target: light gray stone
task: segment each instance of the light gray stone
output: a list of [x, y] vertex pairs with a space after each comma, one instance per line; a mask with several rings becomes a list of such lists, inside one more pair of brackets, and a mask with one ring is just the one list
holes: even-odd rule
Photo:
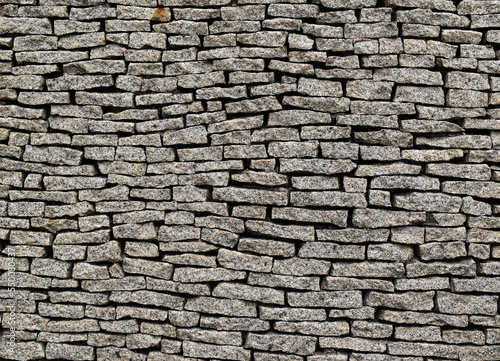
[[461, 295], [449, 293], [450, 292], [439, 291], [437, 294], [437, 306], [440, 312], [455, 314], [496, 314], [498, 300], [498, 296], [483, 296]]
[[394, 205], [397, 207], [413, 211], [438, 212], [446, 212], [451, 213], [458, 212], [462, 204], [462, 199], [459, 197], [449, 196], [444, 194], [434, 193], [411, 192], [406, 194], [396, 195], [394, 199]]
[[353, 215], [353, 222], [354, 226], [358, 227], [379, 228], [384, 227], [405, 226], [422, 224], [426, 220], [425, 212], [413, 212], [389, 210], [369, 209], [355, 209]]
[[284, 335], [275, 333], [261, 334], [250, 333], [246, 341], [245, 346], [254, 349], [269, 351], [278, 351], [295, 354], [304, 355], [312, 355], [315, 350], [317, 340], [316, 337], [308, 336]]

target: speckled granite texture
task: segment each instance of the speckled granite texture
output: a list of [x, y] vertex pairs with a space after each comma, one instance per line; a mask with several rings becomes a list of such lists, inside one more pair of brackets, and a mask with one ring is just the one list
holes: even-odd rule
[[402, 0], [0, 0], [0, 262], [1, 360], [178, 361], [187, 360], [284, 361], [500, 361], [500, 108], [500, 1]]

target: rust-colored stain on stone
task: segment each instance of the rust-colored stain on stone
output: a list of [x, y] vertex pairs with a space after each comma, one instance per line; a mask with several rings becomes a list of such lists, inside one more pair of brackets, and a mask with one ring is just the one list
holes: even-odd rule
[[161, 7], [157, 7], [155, 11], [151, 20], [156, 21], [169, 21], [171, 18], [170, 10], [167, 8]]

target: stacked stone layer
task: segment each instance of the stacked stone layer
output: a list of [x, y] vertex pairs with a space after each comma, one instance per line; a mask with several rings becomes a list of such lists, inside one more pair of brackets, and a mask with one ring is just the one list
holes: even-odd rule
[[[393, 0], [0, 0], [0, 305], [2, 329], [0, 360], [180, 361], [185, 360], [290, 361], [500, 361], [500, 217], [500, 1]], [[10, 325], [15, 323], [15, 345], [8, 343]]]

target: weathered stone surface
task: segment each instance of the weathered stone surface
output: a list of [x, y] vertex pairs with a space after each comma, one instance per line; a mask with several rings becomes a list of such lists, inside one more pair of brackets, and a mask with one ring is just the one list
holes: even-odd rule
[[343, 93], [340, 83], [327, 80], [322, 80], [306, 78], [300, 78], [297, 85], [297, 91], [300, 93], [311, 96], [318, 96], [322, 97], [327, 96], [338, 97], [342, 97]]
[[486, 93], [472, 90], [450, 89], [447, 96], [447, 105], [454, 107], [484, 107], [488, 106], [488, 94]]
[[443, 183], [442, 190], [447, 193], [458, 194], [463, 194], [485, 198], [496, 198], [500, 191], [497, 184], [494, 182], [460, 181], [447, 181]]
[[446, 356], [458, 357], [459, 347], [454, 345], [447, 345], [427, 343], [394, 342], [388, 342], [388, 350], [390, 354], [398, 355], [427, 356], [431, 356], [439, 357]]
[[[402, 128], [407, 131], [414, 133], [428, 133], [451, 132], [462, 132], [463, 128], [455, 124], [450, 122], [443, 121], [423, 120], [420, 119], [416, 120], [402, 120]], [[449, 149], [449, 152], [454, 150]], [[430, 152], [431, 150], [427, 151]]]
[[425, 220], [425, 212], [418, 212], [396, 211], [387, 210], [367, 209], [355, 209], [353, 216], [353, 222], [354, 226], [358, 227], [379, 228], [383, 227], [404, 226], [415, 225], [422, 224]]
[[35, 147], [27, 145], [26, 150], [23, 156], [23, 159], [28, 162], [42, 162], [51, 164], [62, 165], [80, 165], [82, 157], [82, 152], [77, 150], [67, 148], [59, 147]]
[[442, 341], [441, 333], [439, 327], [433, 326], [423, 326], [419, 327], [405, 326], [397, 326], [395, 330], [395, 335], [397, 339], [405, 340], [410, 341], [418, 341], [437, 342]]
[[393, 81], [397, 83], [417, 84], [442, 86], [444, 83], [441, 75], [442, 74], [423, 69], [416, 69], [410, 68], [406, 69], [396, 68], [389, 68], [387, 69], [379, 69], [375, 70], [373, 78], [374, 81]]
[[269, 287], [290, 288], [294, 289], [319, 290], [319, 277], [300, 277], [285, 275], [281, 275], [258, 273], [254, 273], [250, 272], [248, 279], [248, 283], [253, 285], [257, 285]]
[[96, 265], [84, 262], [79, 262], [74, 265], [72, 274], [73, 278], [78, 279], [87, 279], [96, 280], [109, 279], [110, 277], [109, 272], [107, 267], [105, 266]]
[[275, 327], [278, 331], [291, 332], [310, 335], [332, 336], [336, 336], [348, 334], [348, 330], [349, 328], [347, 323], [341, 321], [333, 322], [323, 322], [306, 321], [302, 322], [276, 322], [276, 327]]
[[233, 251], [222, 249], [220, 249], [217, 256], [217, 260], [223, 267], [231, 269], [241, 270], [245, 270], [257, 272], [270, 272], [272, 267], [272, 258], [269, 257], [255, 256]]
[[454, 294], [442, 291], [437, 292], [437, 306], [440, 312], [455, 314], [487, 314], [492, 315], [496, 314], [497, 310], [498, 296], [480, 296], [462, 295]]
[[450, 196], [442, 194], [432, 193], [413, 192], [395, 196], [394, 201], [394, 205], [397, 207], [413, 211], [438, 212], [447, 212], [451, 213], [458, 212], [462, 203], [462, 199], [459, 197]]
[[349, 160], [308, 160], [284, 159], [280, 161], [280, 171], [284, 173], [300, 172], [304, 172], [324, 174], [346, 173], [349, 172], [355, 168], [355, 164]]
[[[394, 82], [382, 82], [384, 81], [377, 82], [369, 80], [354, 80], [356, 81], [351, 81], [346, 84], [346, 95], [349, 97], [370, 100], [378, 99], [387, 100], [391, 98], [391, 93]], [[444, 101], [444, 95], [443, 97], [443, 103]]]
[[375, 6], [376, 2], [372, 0], [353, 0], [345, 2], [336, 0], [322, 0], [322, 5], [328, 8], [339, 9], [357, 9], [365, 7], [371, 7]]
[[465, 292], [475, 292], [496, 293], [499, 286], [499, 280], [495, 278], [478, 277], [474, 279], [466, 279], [452, 278], [451, 283], [452, 291], [460, 293]]
[[412, 248], [408, 246], [404, 246], [395, 244], [382, 244], [378, 245], [369, 245], [367, 251], [367, 255], [368, 259], [385, 260], [402, 261], [406, 261], [412, 258], [414, 254]]
[[428, 326], [428, 325], [443, 326], [466, 327], [468, 324], [468, 318], [465, 316], [450, 315], [437, 313], [406, 311], [383, 310], [380, 315], [380, 319], [386, 321], [403, 324], [418, 324]]
[[20, 359], [32, 360], [41, 359], [45, 357], [45, 351], [42, 343], [33, 341], [23, 342], [15, 341], [11, 347], [6, 341], [2, 341], [0, 351], [0, 355], [6, 359], [22, 360]]
[[419, 277], [431, 275], [445, 275], [449, 274], [454, 275], [470, 276], [474, 276], [476, 272], [476, 263], [472, 260], [468, 260], [466, 261], [457, 261], [452, 263], [438, 262], [424, 263], [419, 261], [412, 263], [407, 266], [407, 273], [406, 271], [408, 277]]
[[281, 192], [261, 190], [244, 189], [242, 188], [229, 187], [225, 188], [216, 188], [213, 192], [213, 196], [215, 200], [237, 202], [248, 202], [256, 204], [264, 204], [286, 205], [288, 201], [286, 192]]
[[238, 271], [221, 269], [209, 269], [187, 268], [175, 268], [174, 274], [172, 278], [174, 281], [185, 282], [204, 282], [225, 281], [229, 281], [243, 279], [246, 277], [246, 273], [242, 271]]
[[267, 222], [259, 221], [246, 221], [245, 226], [247, 230], [251, 233], [277, 238], [299, 239], [305, 241], [314, 241], [315, 237], [313, 227], [297, 226], [283, 226]]
[[226, 110], [228, 114], [235, 113], [253, 113], [265, 111], [279, 110], [283, 108], [282, 107], [275, 97], [271, 96], [269, 97], [265, 97], [249, 100], [245, 100], [226, 104]]
[[461, 178], [477, 180], [489, 180], [491, 176], [490, 170], [487, 165], [457, 165], [453, 166], [450, 164], [443, 164], [438, 163], [434, 164], [429, 164], [427, 167], [427, 174], [442, 176], [446, 177]]
[[355, 171], [355, 175], [361, 177], [369, 176], [390, 175], [400, 175], [402, 174], [415, 175], [420, 173], [421, 166], [408, 164], [400, 162], [396, 162], [388, 165], [383, 164], [365, 165], [359, 165]]
[[172, 275], [173, 267], [169, 264], [165, 262], [159, 262], [137, 259], [128, 258], [124, 258], [123, 263], [123, 270], [128, 273], [133, 274], [147, 275], [160, 278], [166, 279], [170, 279]]
[[287, 242], [253, 238], [242, 238], [238, 243], [238, 250], [243, 251], [249, 251], [257, 253], [266, 255], [275, 256], [292, 257], [295, 253], [295, 248], [293, 244]]
[[316, 292], [302, 293], [288, 292], [288, 302], [293, 307], [323, 307], [346, 308], [356, 308], [361, 306], [362, 304], [360, 291], [338, 291], [336, 292], [333, 291], [329, 292]]
[[286, 176], [274, 173], [266, 172], [245, 171], [241, 173], [231, 175], [231, 179], [236, 180], [234, 181], [245, 183], [253, 183], [262, 185], [267, 186], [282, 186], [286, 185], [288, 180]]
[[440, 186], [439, 179], [425, 176], [380, 176], [372, 179], [371, 188], [380, 189], [404, 189], [427, 190], [439, 190]]
[[361, 143], [370, 144], [377, 144], [381, 145], [406, 147], [410, 147], [413, 143], [413, 138], [410, 133], [393, 130], [385, 129], [384, 130], [372, 132], [358, 132], [354, 134], [354, 138]]
[[347, 349], [357, 351], [385, 352], [386, 346], [387, 341], [373, 340], [361, 338], [347, 337], [343, 338], [325, 337], [320, 337], [319, 342], [321, 347], [329, 349]]
[[337, 206], [358, 207], [363, 208], [367, 206], [367, 203], [364, 194], [332, 191], [324, 191], [320, 192], [291, 192], [290, 197], [290, 204], [297, 206]]
[[250, 331], [264, 331], [269, 330], [270, 326], [269, 322], [253, 318], [238, 318], [222, 317], [202, 316], [200, 320], [200, 326], [208, 328], [212, 328], [218, 330]]
[[292, 177], [292, 186], [297, 189], [323, 190], [324, 189], [339, 189], [339, 182], [337, 177], [327, 176], [306, 176], [304, 177]]
[[330, 262], [323, 261], [317, 260], [308, 260], [300, 258], [292, 258], [284, 260], [277, 260], [274, 262], [272, 272], [277, 274], [290, 275], [300, 276], [313, 275], [324, 275], [328, 273], [330, 268]]
[[369, 241], [372, 242], [387, 242], [389, 235], [389, 231], [384, 229], [378, 230], [363, 230], [352, 228], [348, 228], [339, 230], [327, 229], [317, 230], [317, 236], [318, 240], [323, 241], [333, 241], [343, 243], [364, 243]]
[[246, 361], [250, 360], [251, 355], [249, 350], [246, 350], [241, 347], [229, 346], [219, 346], [200, 343], [193, 342], [189, 341], [184, 341], [183, 346], [183, 352], [185, 356], [192, 357], [202, 357], [206, 356], [211, 357], [215, 357], [219, 359], [237, 360], [242, 361]]
[[62, 358], [67, 359], [90, 360], [94, 360], [94, 348], [89, 346], [81, 346], [66, 344], [48, 343], [45, 350], [47, 359], [55, 359]]
[[266, 320], [294, 321], [322, 321], [326, 320], [326, 313], [324, 309], [317, 309], [295, 308], [286, 308], [266, 307], [262, 306], [258, 308], [262, 315], [262, 318]]
[[200, 312], [230, 316], [237, 317], [256, 317], [257, 311], [254, 303], [245, 301], [224, 299], [209, 297], [199, 297], [190, 299], [186, 302], [185, 307], [186, 310]]
[[365, 114], [386, 115], [411, 114], [415, 114], [415, 105], [410, 103], [401, 103], [385, 101], [375, 101], [353, 100], [351, 103], [351, 109], [354, 114]]
[[213, 290], [213, 296], [218, 297], [222, 297], [234, 299], [240, 299], [265, 303], [284, 305], [284, 291], [276, 290], [269, 288], [257, 287], [227, 283], [221, 283]]
[[189, 144], [203, 144], [207, 143], [207, 132], [204, 126], [195, 126], [165, 134], [163, 138], [163, 145]]
[[317, 340], [315, 337], [309, 336], [282, 335], [273, 333], [261, 334], [250, 333], [245, 344], [246, 347], [250, 347], [254, 349], [269, 351], [278, 351], [295, 354], [304, 355], [310, 355], [314, 353], [315, 345]]
[[462, 257], [467, 255], [464, 242], [449, 242], [443, 243], [435, 242], [437, 243], [432, 242], [424, 245], [419, 246], [419, 251], [422, 259], [427, 260], [450, 259]]
[[301, 138], [306, 139], [321, 139], [328, 140], [348, 138], [350, 135], [351, 131], [350, 127], [325, 126], [320, 127], [314, 126], [303, 126], [301, 133]]
[[303, 222], [309, 222], [328, 223], [337, 225], [343, 227], [347, 226], [347, 212], [343, 211], [332, 211], [314, 210], [310, 210], [299, 208], [295, 208], [292, 207], [288, 208], [272, 208], [272, 218], [292, 221]]
[[480, 2], [480, 1], [467, 0], [459, 4], [457, 8], [457, 12], [462, 15], [477, 14], [485, 14], [494, 13], [498, 11], [499, 7], [498, 3], [495, 1]]
[[369, 126], [387, 128], [398, 128], [397, 120], [395, 116], [388, 116], [366, 115], [358, 115], [351, 114], [347, 115], [337, 115], [337, 125], [362, 126]]
[[286, 105], [305, 109], [309, 109], [314, 111], [334, 113], [340, 113], [345, 112], [349, 110], [350, 100], [347, 98], [336, 98], [332, 99], [331, 97], [314, 97], [292, 96], [285, 96], [283, 100], [283, 104]]
[[381, 38], [392, 37], [397, 35], [397, 27], [396, 23], [392, 22], [381, 22], [373, 25], [363, 24], [346, 24], [344, 31], [344, 36], [347, 38]]
[[434, 306], [433, 297], [434, 299], [434, 294], [433, 290], [428, 292], [422, 292], [418, 293], [414, 292], [410, 292], [399, 294], [385, 294], [377, 292], [370, 292], [368, 296], [367, 303], [368, 306], [374, 306], [418, 311], [419, 310], [430, 311]]
[[371, 290], [394, 291], [394, 286], [390, 281], [382, 280], [360, 279], [344, 277], [326, 277], [321, 285], [323, 289], [334, 290], [350, 290], [354, 289], [367, 290], [367, 289]]
[[144, 291], [134, 291], [133, 292], [127, 291], [116, 291], [111, 294], [110, 300], [120, 303], [135, 303], [143, 305], [153, 305], [165, 307], [178, 310], [182, 309], [184, 302], [184, 298], [177, 296], [148, 291]]
[[333, 263], [330, 274], [333, 276], [348, 277], [377, 277], [388, 278], [399, 277], [405, 273], [403, 263], [373, 262], [356, 262], [354, 263]]
[[398, 86], [396, 89], [395, 101], [402, 102], [407, 102], [428, 104], [439, 105], [444, 105], [445, 99], [444, 95], [444, 91], [439, 87], [426, 87], [404, 86]]

